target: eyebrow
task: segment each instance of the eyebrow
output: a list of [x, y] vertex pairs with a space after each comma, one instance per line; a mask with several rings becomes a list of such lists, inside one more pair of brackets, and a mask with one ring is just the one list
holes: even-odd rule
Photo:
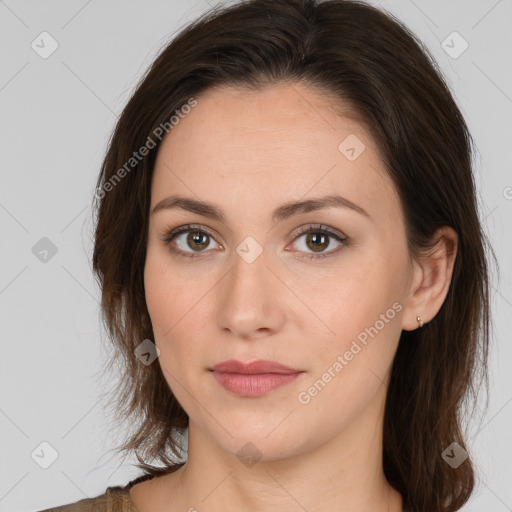
[[[343, 208], [350, 209], [370, 218], [370, 216], [366, 210], [345, 198], [338, 195], [328, 195], [322, 197], [295, 202], [286, 203], [276, 208], [272, 214], [272, 221], [276, 222], [284, 220], [294, 215], [329, 208]], [[172, 195], [162, 200], [156, 204], [151, 212], [151, 215], [163, 210], [180, 209], [222, 222], [226, 222], [226, 218], [222, 210], [218, 205], [177, 195]]]

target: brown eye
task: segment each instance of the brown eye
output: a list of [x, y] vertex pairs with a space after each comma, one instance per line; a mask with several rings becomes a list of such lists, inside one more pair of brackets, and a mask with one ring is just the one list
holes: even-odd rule
[[321, 252], [326, 249], [329, 245], [329, 241], [327, 236], [322, 233], [309, 233], [306, 238], [306, 243], [309, 248], [316, 252]]
[[208, 247], [209, 243], [209, 235], [201, 231], [190, 231], [186, 239], [186, 242], [190, 248], [196, 249], [201, 251]]
[[204, 230], [193, 227], [195, 226], [186, 225], [173, 230], [165, 235], [162, 239], [165, 244], [170, 246], [170, 250], [174, 253], [190, 258], [201, 257], [201, 253], [206, 251], [210, 244], [214, 239], [212, 235]]
[[[303, 253], [303, 257], [311, 259], [320, 259], [330, 256], [339, 251], [335, 249], [337, 248], [327, 251], [333, 239], [340, 246], [344, 246], [348, 245], [348, 238], [330, 230], [330, 228], [321, 225], [317, 226], [310, 226], [303, 227], [296, 236], [294, 244], [299, 246], [299, 252]], [[297, 241], [304, 238], [303, 247], [300, 247], [300, 245]]]

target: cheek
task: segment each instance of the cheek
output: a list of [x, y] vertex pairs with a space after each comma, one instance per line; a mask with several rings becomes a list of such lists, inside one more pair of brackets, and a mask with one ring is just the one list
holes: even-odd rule
[[299, 391], [303, 394], [297, 397], [300, 403], [312, 405], [319, 413], [329, 410], [329, 418], [340, 429], [343, 423], [358, 416], [373, 399], [387, 380], [396, 350], [401, 330], [399, 321], [401, 306], [398, 302], [391, 303], [386, 297], [369, 294], [353, 297], [354, 301], [341, 300], [331, 306], [330, 316], [326, 317], [330, 327], [334, 332], [316, 338], [316, 349], [306, 351], [311, 362], [311, 374]]
[[160, 351], [159, 361], [165, 371], [178, 374], [189, 365], [197, 363], [201, 351], [200, 340], [205, 339], [205, 323], [197, 320], [207, 315], [205, 308], [208, 301], [205, 295], [211, 287], [204, 283], [204, 279], [185, 272], [181, 272], [172, 267], [172, 262], [168, 256], [159, 251], [148, 251], [144, 273], [145, 298], [155, 338], [154, 342]]
[[183, 317], [191, 310], [195, 301], [193, 296], [194, 284], [189, 282], [187, 278], [173, 264], [171, 257], [162, 250], [150, 246], [147, 253], [144, 271], [144, 285], [146, 302], [156, 336], [165, 334]]
[[172, 314], [168, 313], [175, 311], [176, 301], [169, 285], [168, 279], [162, 263], [162, 258], [151, 251], [148, 251], [144, 272], [144, 280], [145, 298], [148, 310], [150, 315], [154, 333], [157, 337], [162, 332], [172, 326], [168, 324], [171, 319]]
[[329, 267], [305, 269], [304, 264], [299, 274], [297, 269], [282, 278], [287, 282], [297, 298], [290, 305], [295, 311], [295, 318], [303, 330], [314, 331], [325, 341], [332, 339], [332, 344], [342, 343], [365, 328], [369, 321], [375, 321], [378, 317], [382, 305], [385, 301], [383, 290], [387, 285], [382, 275], [376, 271], [374, 263], [365, 264], [364, 257], [348, 255], [343, 260]]
[[[297, 296], [306, 297], [307, 308], [301, 307], [296, 318], [302, 332], [307, 333], [306, 340], [315, 340], [315, 347], [322, 347], [312, 358], [315, 379], [330, 370], [331, 374], [345, 375], [332, 380], [346, 380], [343, 385], [353, 386], [352, 392], [358, 393], [357, 387], [384, 377], [394, 357], [401, 331], [402, 290], [400, 270], [402, 263], [399, 258], [392, 260], [385, 256], [378, 257], [379, 251], [361, 251], [361, 256], [352, 258], [334, 272], [314, 273], [304, 274], [296, 283]], [[389, 265], [389, 261], [395, 261], [394, 266]], [[325, 375], [325, 380], [329, 380], [329, 375]]]

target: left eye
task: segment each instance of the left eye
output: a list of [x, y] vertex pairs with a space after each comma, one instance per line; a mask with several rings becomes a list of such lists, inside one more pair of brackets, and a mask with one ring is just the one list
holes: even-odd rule
[[338, 246], [346, 245], [348, 238], [339, 235], [331, 231], [327, 228], [321, 228], [309, 227], [299, 233], [295, 238], [295, 241], [305, 237], [304, 244], [307, 249], [312, 249], [313, 254], [307, 253], [309, 258], [318, 258], [330, 256], [336, 250], [332, 250], [325, 254], [324, 252], [331, 244], [329, 239], [333, 239], [338, 242]]
[[[169, 245], [172, 252], [181, 256], [192, 258], [202, 257], [202, 253], [206, 251], [210, 245], [210, 241], [214, 239], [213, 235], [200, 227], [186, 225], [175, 229], [164, 235], [163, 242], [167, 245]], [[329, 239], [335, 239], [339, 246], [347, 245], [348, 238], [332, 231], [328, 227], [320, 226], [309, 226], [300, 230], [294, 236], [294, 241], [305, 237], [305, 244], [306, 249], [310, 249], [314, 252], [300, 251], [306, 253], [306, 257], [311, 259], [316, 258], [323, 258], [331, 255], [337, 250], [332, 250], [327, 253], [324, 252], [331, 244]], [[180, 247], [180, 242], [182, 242], [190, 248], [198, 250], [187, 251], [185, 247]], [[182, 235], [187, 235], [184, 242], [180, 239]], [[171, 242], [173, 242], [178, 248], [176, 249]]]

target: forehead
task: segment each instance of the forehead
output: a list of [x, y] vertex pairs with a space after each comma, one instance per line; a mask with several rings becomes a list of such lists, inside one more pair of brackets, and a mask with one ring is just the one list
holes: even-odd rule
[[[264, 198], [276, 205], [288, 200], [338, 193], [377, 215], [385, 213], [386, 208], [397, 207], [397, 197], [376, 145], [370, 134], [341, 103], [301, 83], [275, 85], [256, 91], [231, 87], [219, 87], [208, 90], [196, 97], [197, 105], [179, 121], [164, 139], [159, 149], [154, 171], [152, 191], [152, 205], [171, 193], [183, 193], [205, 199], [215, 196], [217, 203], [232, 203], [242, 201], [258, 204]], [[349, 116], [340, 115], [345, 110]]]

